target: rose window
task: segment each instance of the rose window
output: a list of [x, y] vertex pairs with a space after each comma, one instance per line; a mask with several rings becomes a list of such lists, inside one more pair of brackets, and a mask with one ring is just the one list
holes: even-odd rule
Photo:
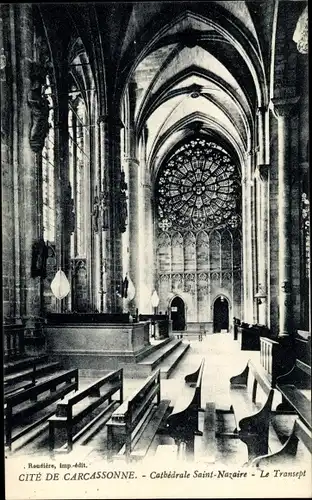
[[237, 227], [240, 221], [239, 211], [240, 181], [239, 173], [230, 155], [219, 145], [201, 138], [192, 140], [178, 149], [161, 169], [156, 184], [156, 192], [159, 227], [169, 226], [185, 229], [192, 227], [193, 229], [210, 228], [226, 225]]

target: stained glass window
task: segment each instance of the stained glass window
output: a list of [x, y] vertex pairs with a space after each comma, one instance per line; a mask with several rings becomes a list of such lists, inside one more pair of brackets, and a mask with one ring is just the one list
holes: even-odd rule
[[167, 226], [182, 229], [192, 228], [197, 229], [229, 226], [234, 228], [240, 225], [239, 205], [240, 189], [240, 177], [237, 169], [231, 157], [220, 145], [199, 137], [189, 141], [180, 147], [161, 168], [156, 184], [156, 193], [158, 216], [158, 223], [160, 228]]
[[86, 111], [84, 102], [79, 96], [73, 106], [70, 102], [69, 115], [69, 176], [75, 202], [75, 211], [76, 215], [75, 226], [75, 232], [71, 237], [71, 257], [85, 257], [86, 251], [86, 239], [85, 241], [86, 228], [85, 224], [86, 216], [85, 211], [86, 199], [85, 195], [86, 191], [86, 166], [89, 162], [89, 158], [86, 151]]

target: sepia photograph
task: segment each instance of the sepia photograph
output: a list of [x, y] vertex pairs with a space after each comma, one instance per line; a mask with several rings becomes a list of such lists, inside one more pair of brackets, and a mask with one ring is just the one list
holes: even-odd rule
[[312, 489], [310, 198], [309, 151], [308, 2], [304, 0], [248, 0], [0, 3], [2, 301], [5, 500], [34, 500], [222, 498], [310, 498]]

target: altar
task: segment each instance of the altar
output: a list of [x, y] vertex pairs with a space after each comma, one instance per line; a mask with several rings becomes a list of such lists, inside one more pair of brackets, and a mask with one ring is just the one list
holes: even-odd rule
[[76, 367], [85, 371], [86, 376], [100, 375], [104, 371], [118, 369], [124, 365], [136, 363], [146, 356], [150, 348], [149, 333], [149, 322], [145, 321], [134, 323], [104, 323], [91, 321], [86, 321], [78, 323], [69, 321], [68, 317], [64, 318], [64, 323], [60, 317], [57, 324], [47, 323], [45, 330], [47, 352], [54, 359], [60, 361], [65, 368]]

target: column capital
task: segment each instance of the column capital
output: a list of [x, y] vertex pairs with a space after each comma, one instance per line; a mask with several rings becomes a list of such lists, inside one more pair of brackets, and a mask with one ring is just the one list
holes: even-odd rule
[[258, 164], [256, 167], [255, 173], [255, 177], [259, 178], [260, 180], [264, 182], [268, 181], [269, 170], [270, 166], [269, 164]]
[[258, 116], [260, 114], [264, 114], [266, 111], [267, 113], [268, 107], [267, 105], [262, 105], [257, 108], [257, 112]]
[[294, 96], [296, 97], [286, 98], [287, 99], [272, 98], [271, 101], [273, 114], [274, 114], [276, 118], [285, 117], [290, 116], [293, 111], [298, 103], [300, 98], [300, 96]]

